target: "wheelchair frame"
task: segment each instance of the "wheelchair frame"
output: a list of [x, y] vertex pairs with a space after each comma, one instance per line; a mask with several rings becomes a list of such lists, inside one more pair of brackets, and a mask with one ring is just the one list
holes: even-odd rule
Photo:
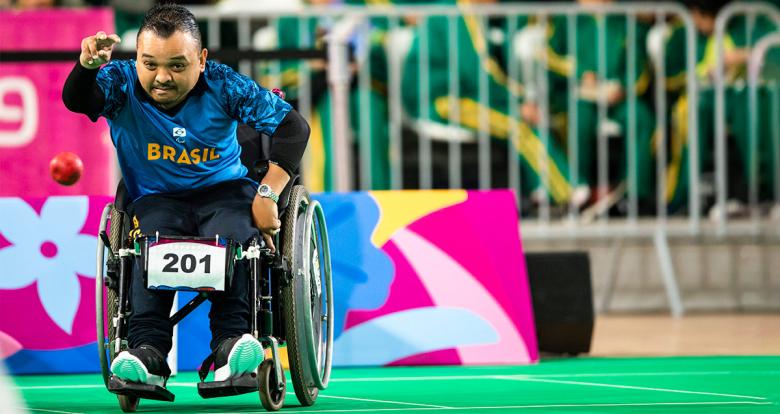
[[[287, 344], [291, 378], [297, 398], [304, 407], [314, 404], [320, 390], [326, 389], [330, 377], [333, 342], [333, 297], [329, 243], [323, 211], [319, 203], [311, 200], [305, 188], [299, 184], [291, 187], [288, 204], [282, 215], [282, 228], [274, 243], [281, 248], [275, 253], [255, 241], [234, 260], [249, 260], [251, 307], [250, 333], [271, 350], [271, 359], [267, 359], [250, 375], [218, 383], [204, 382], [209, 367], [201, 368], [198, 392], [204, 398], [237, 395], [258, 390], [262, 404], [269, 412], [282, 408], [286, 391], [286, 383], [278, 349], [281, 343]], [[109, 373], [110, 363], [117, 354], [127, 348], [127, 326], [130, 309], [129, 288], [133, 260], [140, 252], [139, 246], [128, 238], [126, 214], [110, 202], [104, 209], [101, 218], [97, 251], [96, 295], [97, 333], [100, 362], [104, 383], [110, 392], [117, 394], [120, 406], [124, 412], [134, 412], [141, 398], [173, 401], [174, 396], [164, 388], [151, 385], [126, 383]], [[201, 292], [170, 317], [172, 325], [179, 322], [208, 298], [208, 293]], [[104, 311], [109, 316], [108, 327], [104, 318]], [[323, 300], [326, 306], [323, 314]]]

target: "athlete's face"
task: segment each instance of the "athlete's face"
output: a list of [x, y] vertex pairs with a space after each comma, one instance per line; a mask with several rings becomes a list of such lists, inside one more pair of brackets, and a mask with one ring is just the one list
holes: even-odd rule
[[139, 34], [137, 42], [137, 57], [136, 66], [140, 83], [149, 96], [161, 107], [167, 109], [175, 106], [183, 101], [196, 84], [200, 75], [205, 69], [207, 50], [200, 48], [199, 43], [191, 34], [176, 30], [169, 38], [162, 38], [151, 31], [145, 30]]

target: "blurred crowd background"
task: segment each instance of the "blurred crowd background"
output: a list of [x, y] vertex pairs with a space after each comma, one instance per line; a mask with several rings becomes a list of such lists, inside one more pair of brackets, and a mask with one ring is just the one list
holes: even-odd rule
[[[698, 112], [699, 209], [701, 214], [745, 215], [750, 186], [756, 187], [760, 213], [780, 219], [775, 135], [780, 135], [776, 122], [780, 92], [774, 80], [780, 67], [780, 55], [768, 54], [759, 90], [758, 143], [751, 147], [746, 74], [751, 45], [778, 29], [768, 17], [731, 19], [723, 45], [729, 109], [726, 116], [729, 140], [728, 205], [716, 205], [714, 169], [714, 76], [717, 52], [713, 37], [716, 17], [729, 1], [688, 0], [677, 3], [689, 9], [696, 28], [695, 77], [699, 91], [697, 108], [689, 108], [685, 26], [673, 17], [639, 14], [632, 30], [625, 15], [611, 15], [602, 22], [597, 15], [578, 15], [573, 29], [566, 16], [507, 16], [471, 20], [467, 14], [459, 16], [456, 48], [448, 39], [451, 22], [445, 17], [429, 16], [423, 25], [415, 16], [404, 16], [399, 27], [391, 27], [389, 20], [375, 17], [352, 47], [354, 58], [350, 123], [354, 153], [352, 189], [517, 187], [526, 215], [538, 214], [534, 206], [547, 205], [563, 214], [599, 206], [598, 214], [625, 215], [633, 202], [634, 214], [657, 214], [660, 205], [670, 214], [690, 214], [688, 111]], [[326, 79], [327, 61], [309, 60], [305, 66], [295, 60], [252, 64], [251, 75], [264, 87], [283, 89], [294, 106], [305, 93], [306, 113], [313, 127], [313, 138], [304, 171], [308, 186], [313, 190], [334, 190], [331, 98]], [[253, 22], [251, 45], [254, 49], [324, 49], [334, 17], [287, 17]], [[286, 10], [315, 6], [466, 5], [529, 3], [521, 1], [475, 0], [467, 1], [357, 0], [264, 1], [260, 0], [188, 1], [183, 4], [241, 11]], [[21, 10], [56, 7], [108, 6], [115, 10], [116, 32], [123, 36], [122, 49], [134, 50], [134, 33], [154, 0], [0, 0], [0, 7]], [[392, 60], [401, 68], [400, 98], [404, 120], [402, 153], [407, 155], [397, 178], [393, 178], [392, 103], [388, 86]], [[220, 48], [241, 48], [237, 33], [228, 22], [220, 27]], [[476, 174], [479, 163], [485, 161], [479, 142], [480, 135], [490, 135], [490, 175]], [[430, 160], [425, 158], [414, 138], [422, 136], [432, 140]], [[657, 71], [663, 73], [663, 107], [658, 106]], [[599, 155], [599, 137], [608, 136], [608, 160]], [[625, 2], [605, 0], [577, 0], [583, 6]], [[460, 146], [455, 168], [451, 159], [453, 142]], [[431, 174], [419, 173], [421, 162], [430, 164]], [[665, 180], [660, 184], [657, 165], [663, 165]], [[665, 140], [665, 154], [658, 153], [660, 139]], [[305, 92], [299, 75], [306, 70]], [[605, 38], [600, 40], [599, 25], [603, 25]], [[454, 78], [458, 97], [452, 100]], [[428, 69], [420, 71], [422, 59]], [[780, 8], [780, 0], [769, 1]], [[751, 178], [753, 166], [758, 176]]]

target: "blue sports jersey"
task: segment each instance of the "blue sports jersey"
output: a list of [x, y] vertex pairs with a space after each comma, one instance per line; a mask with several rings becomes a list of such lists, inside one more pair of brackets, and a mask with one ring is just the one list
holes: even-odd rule
[[244, 123], [266, 135], [273, 135], [277, 127], [291, 109], [290, 105], [274, 94], [227, 66], [209, 61], [197, 85], [175, 112], [160, 110], [139, 85], [134, 60], [110, 62], [98, 72], [97, 82], [105, 97], [105, 105], [101, 114], [107, 119], [125, 183], [132, 200], [151, 194], [170, 193], [206, 187], [230, 180], [245, 178], [247, 171], [240, 161], [240, 147], [236, 135], [238, 122]]

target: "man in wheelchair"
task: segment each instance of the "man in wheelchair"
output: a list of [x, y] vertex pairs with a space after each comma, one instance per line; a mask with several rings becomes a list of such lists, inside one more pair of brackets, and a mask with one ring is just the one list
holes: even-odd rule
[[[274, 239], [281, 226], [277, 201], [299, 164], [308, 140], [309, 128], [305, 120], [284, 100], [224, 65], [208, 60], [194, 16], [184, 7], [172, 4], [155, 5], [147, 13], [137, 36], [137, 61], [111, 61], [112, 47], [121, 40], [117, 35], [99, 32], [82, 40], [80, 57], [64, 85], [63, 101], [70, 111], [85, 114], [94, 121], [101, 117], [107, 118], [130, 203], [128, 210], [136, 235], [223, 237], [245, 245], [260, 238], [268, 249], [275, 250]], [[171, 372], [165, 359], [171, 349], [173, 326], [169, 317], [175, 291], [147, 289], [140, 274], [139, 260], [135, 260], [129, 291], [131, 310], [127, 333], [128, 349], [116, 355], [111, 364], [113, 374], [124, 381], [164, 387]], [[264, 359], [263, 346], [250, 332], [250, 296], [247, 290], [248, 266], [247, 261], [236, 261], [232, 282], [227, 291], [211, 294], [210, 323], [216, 382], [252, 373]], [[238, 122], [272, 138], [268, 169], [260, 183], [249, 178], [240, 158], [241, 148], [235, 136]]]

